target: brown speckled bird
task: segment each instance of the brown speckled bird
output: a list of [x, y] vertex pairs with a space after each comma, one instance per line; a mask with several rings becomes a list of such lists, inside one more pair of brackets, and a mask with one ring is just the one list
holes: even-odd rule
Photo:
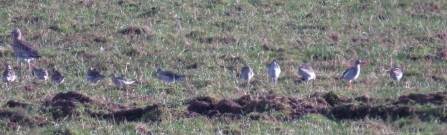
[[29, 69], [30, 71], [31, 69], [30, 62], [35, 59], [39, 59], [41, 56], [35, 48], [33, 48], [31, 44], [23, 40], [22, 39], [22, 35], [20, 30], [18, 29], [14, 29], [11, 33], [13, 39], [12, 40], [12, 45], [14, 52], [18, 59], [18, 63], [20, 63], [20, 68], [22, 68], [22, 61], [26, 61], [28, 63]]

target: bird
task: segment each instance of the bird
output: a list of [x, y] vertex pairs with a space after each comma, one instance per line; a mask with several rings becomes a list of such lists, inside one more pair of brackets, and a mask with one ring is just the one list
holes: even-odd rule
[[303, 63], [298, 69], [300, 74], [302, 77], [302, 79], [306, 81], [307, 84], [308, 82], [308, 81], [316, 78], [316, 76], [315, 72], [312, 67], [311, 67], [309, 63]]
[[401, 68], [395, 67], [391, 69], [389, 75], [390, 73], [390, 76], [393, 80], [398, 81], [403, 77], [403, 72]]
[[351, 82], [357, 78], [359, 76], [360, 72], [360, 64], [362, 63], [360, 59], [358, 59], [357, 61], [356, 59], [355, 66], [353, 66], [349, 68], [343, 73], [342, 78], [348, 81], [349, 88], [353, 89]]
[[43, 68], [41, 68], [33, 67], [33, 73], [38, 80], [46, 80], [50, 77], [49, 76], [47, 69]]
[[65, 77], [56, 67], [55, 65], [52, 70], [53, 70], [52, 73], [51, 77], [51, 81], [56, 85], [62, 83], [64, 81]]
[[111, 77], [112, 82], [117, 86], [122, 86], [134, 83], [137, 82], [133, 79], [129, 79], [124, 77], [117, 77], [116, 78], [115, 73], [112, 73], [110, 77]]
[[268, 70], [268, 75], [270, 76], [270, 80], [273, 81], [274, 85], [277, 85], [277, 80], [281, 72], [281, 69], [279, 64], [278, 64], [276, 60], [273, 60], [270, 64]]
[[158, 79], [162, 80], [168, 83], [174, 83], [176, 81], [181, 80], [187, 76], [183, 75], [182, 75], [174, 73], [170, 71], [165, 71], [161, 68], [158, 68], [157, 71], [157, 75]]
[[96, 83], [102, 79], [106, 78], [105, 77], [105, 76], [100, 74], [100, 72], [95, 69], [96, 68], [90, 67], [87, 72], [86, 77], [87, 81], [90, 83]]
[[243, 68], [242, 68], [240, 73], [240, 77], [247, 81], [246, 85], [247, 87], [249, 86], [249, 82], [250, 80], [254, 75], [252, 68], [246, 63]]
[[16, 28], [11, 33], [13, 40], [12, 39], [12, 44], [13, 50], [18, 59], [18, 63], [20, 63], [20, 68], [22, 68], [22, 61], [26, 61], [28, 64], [29, 69], [31, 72], [31, 66], [30, 64], [31, 60], [38, 59], [41, 57], [41, 56], [38, 51], [34, 48], [33, 48], [31, 44], [23, 40], [22, 39], [22, 34], [20, 30]]
[[2, 81], [6, 83], [15, 81], [17, 78], [13, 69], [11, 66], [12, 65], [7, 64], [6, 67], [6, 68], [3, 73], [3, 76]]

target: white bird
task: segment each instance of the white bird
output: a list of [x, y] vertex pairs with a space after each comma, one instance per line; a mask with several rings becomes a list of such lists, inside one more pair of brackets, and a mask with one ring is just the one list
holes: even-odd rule
[[315, 71], [313, 69], [310, 65], [309, 63], [303, 63], [302, 66], [300, 66], [298, 70], [299, 70], [299, 72], [302, 77], [302, 79], [306, 81], [306, 83], [310, 80], [315, 79], [316, 77]]
[[281, 72], [281, 70], [280, 66], [277, 62], [276, 60], [273, 60], [270, 65], [268, 69], [268, 74], [270, 77], [270, 81], [273, 81], [274, 85], [277, 85], [277, 80]]
[[361, 60], [356, 60], [355, 65], [355, 66], [349, 68], [344, 72], [342, 76], [343, 78], [344, 79], [348, 81], [349, 88], [353, 88], [351, 82], [357, 78], [359, 76], [360, 72], [360, 64], [362, 63]]
[[247, 64], [245, 64], [243, 68], [242, 68], [240, 73], [240, 77], [247, 81], [246, 85], [248, 88], [250, 80], [254, 75], [252, 68]]

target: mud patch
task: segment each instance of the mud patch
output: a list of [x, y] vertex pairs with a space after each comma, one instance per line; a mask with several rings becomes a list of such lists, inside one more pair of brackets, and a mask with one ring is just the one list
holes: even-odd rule
[[425, 104], [429, 103], [437, 105], [441, 105], [447, 103], [447, 92], [439, 92], [435, 94], [411, 94], [399, 97], [398, 101], [394, 102], [394, 104], [415, 104]]
[[286, 115], [276, 116], [275, 119], [281, 120], [297, 118], [305, 114], [312, 113], [320, 113], [325, 114], [330, 106], [324, 99], [316, 99], [314, 98], [305, 100], [294, 97], [289, 97], [274, 95], [270, 95], [261, 97], [257, 100], [252, 100], [249, 95], [245, 95], [238, 99], [233, 100], [227, 99], [220, 100], [218, 103], [201, 100], [193, 99], [189, 104], [187, 112], [195, 115], [200, 114], [211, 117], [214, 116], [220, 116], [218, 117], [226, 116], [234, 118], [238, 118], [242, 115], [248, 115], [256, 119], [260, 119], [260, 116], [256, 115], [258, 113], [273, 111], [281, 112]]
[[[416, 93], [402, 96], [396, 99], [388, 99], [374, 98], [366, 95], [350, 98], [340, 95], [335, 92], [318, 92], [313, 94], [307, 98], [291, 97], [272, 94], [253, 99], [249, 94], [236, 99], [225, 99], [219, 100], [215, 98], [207, 96], [192, 98], [185, 102], [187, 109], [183, 111], [172, 109], [160, 104], [156, 104], [139, 107], [134, 104], [127, 106], [111, 103], [102, 103], [78, 92], [72, 91], [64, 93], [59, 93], [48, 99], [42, 102], [41, 108], [38, 112], [44, 114], [50, 114], [54, 121], [69, 119], [73, 117], [85, 115], [93, 117], [97, 119], [104, 119], [119, 123], [125, 121], [158, 121], [173, 120], [188, 117], [206, 117], [207, 119], [212, 117], [218, 120], [229, 122], [246, 117], [256, 120], [287, 121], [297, 119], [306, 114], [320, 114], [328, 117], [334, 120], [347, 119], [355, 120], [369, 118], [392, 120], [396, 120], [404, 117], [416, 117], [422, 121], [431, 121], [435, 118], [440, 121], [447, 122], [447, 117], [445, 114], [446, 107], [442, 106], [447, 103], [447, 92], [442, 92], [427, 94], [420, 94]], [[4, 110], [0, 110], [0, 119], [5, 119], [4, 125], [12, 129], [16, 129], [20, 126], [41, 126], [52, 122], [47, 118], [43, 117], [29, 116], [23, 108], [32, 109], [35, 104], [25, 103], [15, 100], [10, 100], [3, 106], [13, 108], [17, 111]], [[211, 123], [215, 119], [209, 119]]]
[[105, 119], [112, 119], [119, 122], [122, 121], [126, 120], [127, 121], [132, 121], [140, 119], [147, 119], [151, 121], [160, 121], [164, 120], [162, 115], [163, 113], [161, 109], [161, 106], [157, 104], [151, 106], [147, 106], [143, 108], [136, 108], [127, 110], [119, 111], [108, 113], [91, 113], [91, 116]]
[[[86, 114], [96, 118], [99, 118], [116, 121], [116, 122], [127, 121], [139, 120], [160, 121], [167, 119], [167, 115], [166, 114], [169, 110], [164, 109], [158, 104], [142, 107], [136, 107], [135, 105], [125, 106], [117, 104], [109, 103], [101, 103], [89, 97], [74, 91], [70, 91], [66, 93], [59, 93], [55, 95], [52, 99], [43, 103], [43, 108], [42, 109], [44, 113], [50, 113], [54, 120], [57, 120], [69, 118], [75, 116]], [[78, 109], [82, 106], [82, 111]], [[104, 110], [102, 111], [96, 111], [98, 110]]]
[[20, 125], [26, 125], [32, 127], [36, 126], [40, 126], [48, 124], [48, 122], [42, 119], [40, 119], [37, 117], [33, 117], [27, 116], [24, 112], [18, 111], [0, 110], [0, 118], [5, 119], [9, 120], [8, 121], [7, 125], [11, 128], [16, 128]]
[[25, 108], [31, 106], [31, 104], [25, 103], [19, 102], [21, 101], [14, 100], [10, 100], [3, 106], [12, 108], [16, 107], [20, 107]]
[[[255, 120], [273, 120], [278, 121], [296, 119], [304, 115], [313, 113], [327, 116], [335, 120], [344, 119], [351, 119], [355, 120], [369, 117], [376, 118], [394, 120], [404, 117], [417, 116], [424, 118], [423, 120], [430, 121], [433, 116], [444, 116], [440, 108], [426, 109], [421, 109], [411, 104], [418, 104], [422, 105], [430, 103], [437, 105], [441, 105], [447, 103], [447, 92], [441, 92], [433, 94], [411, 94], [399, 97], [398, 99], [386, 99], [374, 98], [367, 95], [351, 98], [341, 96], [334, 92], [318, 92], [305, 99], [294, 97], [279, 96], [273, 94], [261, 97], [255, 100], [248, 95], [243, 96], [237, 99], [222, 99], [217, 104], [214, 98], [204, 97], [195, 98], [190, 100], [186, 115], [194, 117], [200, 116], [215, 117], [221, 118], [226, 117], [232, 119], [237, 119], [246, 116]], [[279, 113], [273, 113], [268, 116], [262, 114], [266, 112], [281, 112]], [[440, 117], [442, 121], [447, 120], [447, 117]]]
[[394, 120], [398, 118], [406, 117], [415, 114], [418, 110], [419, 109], [408, 107], [410, 106], [375, 106], [367, 104], [368, 105], [358, 105], [350, 104], [348, 105], [344, 105], [335, 107], [331, 110], [329, 114], [333, 116], [334, 118], [339, 119], [361, 119], [368, 116], [369, 117], [385, 119], [391, 118]]

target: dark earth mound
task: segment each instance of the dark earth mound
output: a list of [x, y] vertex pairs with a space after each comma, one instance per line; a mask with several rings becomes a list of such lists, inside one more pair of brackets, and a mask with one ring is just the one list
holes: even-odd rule
[[[237, 99], [225, 99], [219, 100], [215, 98], [206, 96], [191, 99], [186, 102], [187, 107], [185, 111], [179, 111], [160, 104], [149, 105], [137, 108], [136, 104], [127, 106], [111, 103], [102, 103], [83, 94], [73, 91], [68, 92], [56, 94], [53, 98], [43, 101], [39, 111], [44, 116], [48, 114], [56, 121], [82, 115], [86, 115], [100, 119], [107, 119], [115, 122], [140, 120], [145, 121], [160, 121], [185, 117], [197, 117], [201, 116], [210, 117], [216, 117], [222, 120], [231, 119], [238, 119], [247, 116], [252, 119], [257, 120], [291, 120], [296, 119], [304, 115], [313, 113], [324, 115], [335, 120], [342, 119], [363, 119], [368, 117], [392, 120], [404, 117], [416, 117], [423, 121], [432, 121], [434, 116], [442, 122], [447, 122], [447, 115], [444, 110], [447, 110], [447, 107], [441, 106], [447, 102], [447, 92], [440, 92], [432, 94], [412, 94], [401, 96], [396, 99], [387, 99], [373, 98], [367, 95], [351, 98], [344, 97], [334, 92], [320, 92], [313, 94], [307, 98], [280, 96], [273, 94], [259, 97], [258, 99], [254, 99], [247, 94]], [[10, 100], [2, 106], [9, 108], [14, 108], [15, 111], [7, 110], [0, 110], [0, 119], [5, 119], [5, 126], [15, 130], [19, 125], [36, 126], [42, 126], [51, 123], [51, 119], [37, 116], [31, 116], [27, 114], [27, 110], [31, 110], [40, 105], [27, 103], [16, 100]], [[429, 105], [429, 107], [424, 107], [424, 105]]]
[[[246, 115], [253, 119], [286, 120], [295, 119], [307, 114], [314, 113], [321, 114], [334, 119], [361, 119], [368, 117], [394, 120], [402, 117], [417, 116], [423, 120], [429, 121], [430, 117], [437, 116], [439, 117], [441, 121], [447, 121], [447, 115], [438, 110], [445, 110], [445, 107], [426, 109], [421, 109], [412, 105], [417, 104], [421, 105], [428, 104], [441, 105], [447, 103], [447, 92], [441, 92], [434, 94], [412, 94], [401, 96], [397, 99], [383, 99], [373, 98], [367, 95], [365, 95], [353, 98], [348, 98], [331, 91], [326, 93], [314, 93], [311, 97], [304, 99], [296, 97], [290, 97], [274, 95], [267, 95], [254, 100], [248, 95], [242, 96], [241, 98], [232, 100], [228, 99], [223, 99], [216, 103], [216, 99], [209, 97], [203, 97], [191, 99], [187, 108], [186, 113], [187, 116], [194, 117], [202, 115], [210, 117], [219, 116]], [[281, 112], [282, 115], [271, 117], [264, 117], [261, 113], [273, 111]]]

